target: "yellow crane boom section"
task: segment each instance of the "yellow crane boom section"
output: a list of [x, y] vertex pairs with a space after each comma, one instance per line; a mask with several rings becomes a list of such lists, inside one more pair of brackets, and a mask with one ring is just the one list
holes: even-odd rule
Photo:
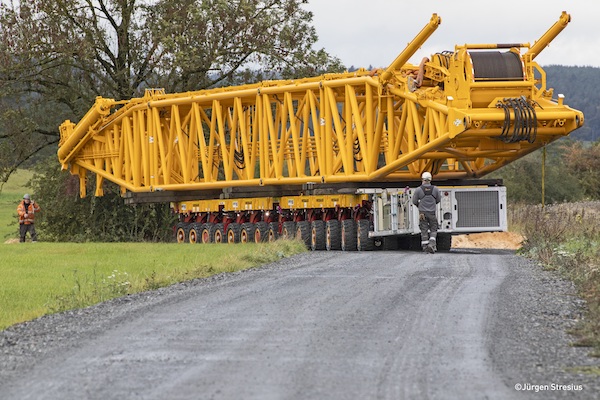
[[434, 54], [417, 65], [406, 63], [442, 22], [435, 13], [424, 28], [387, 69], [371, 71], [362, 70], [295, 80], [266, 81], [256, 84], [172, 94], [156, 89], [146, 90], [144, 97], [121, 101], [98, 97], [94, 105], [78, 124], [66, 120], [60, 127], [59, 162], [81, 179], [81, 196], [85, 195], [85, 179], [88, 171], [97, 174], [96, 195], [102, 195], [103, 178], [118, 184], [123, 192], [188, 191], [256, 186], [359, 182], [404, 182], [418, 179], [422, 171], [430, 171], [437, 180], [481, 177], [569, 133], [584, 123], [583, 113], [566, 106], [562, 94], [553, 99], [553, 89], [546, 89], [546, 74], [534, 59], [571, 20], [564, 11], [559, 20], [536, 43], [456, 45], [454, 51]]

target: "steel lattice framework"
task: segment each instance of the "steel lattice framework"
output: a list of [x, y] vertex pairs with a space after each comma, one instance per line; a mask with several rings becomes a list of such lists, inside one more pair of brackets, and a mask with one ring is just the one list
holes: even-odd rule
[[[552, 89], [546, 89], [546, 75], [533, 58], [570, 22], [565, 13], [532, 47], [528, 43], [455, 46], [456, 51], [436, 54], [417, 65], [407, 64], [408, 60], [442, 22], [434, 13], [431, 20], [387, 69], [334, 74], [297, 80], [278, 81], [168, 95], [161, 90], [147, 90], [144, 97], [123, 101], [98, 98], [94, 106], [77, 125], [69, 121], [61, 124], [61, 139], [58, 155], [61, 163], [84, 182], [88, 171], [98, 175], [96, 195], [102, 195], [103, 178], [115, 182], [125, 191], [140, 192], [222, 189], [235, 186], [243, 187], [358, 182], [403, 182], [418, 179], [423, 170], [432, 172], [436, 181], [483, 176], [569, 133], [583, 124], [583, 114], [566, 106], [561, 95], [554, 99]], [[85, 184], [81, 184], [82, 197], [85, 193]], [[494, 49], [508, 49], [502, 54]]]

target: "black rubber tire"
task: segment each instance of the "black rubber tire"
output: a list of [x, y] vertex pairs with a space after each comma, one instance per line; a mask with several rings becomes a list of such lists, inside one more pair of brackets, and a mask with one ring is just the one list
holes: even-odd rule
[[356, 226], [356, 222], [351, 219], [341, 220], [341, 229], [340, 236], [341, 242], [340, 246], [341, 250], [346, 251], [357, 251], [356, 237], [357, 238]]
[[452, 235], [449, 233], [437, 233], [437, 242], [436, 246], [438, 251], [447, 252], [451, 250], [452, 244]]
[[341, 228], [339, 220], [330, 220], [326, 222], [326, 250], [328, 251], [337, 250], [341, 250]]
[[311, 222], [311, 250], [315, 251], [319, 250], [323, 250], [326, 248], [325, 243], [325, 222], [321, 220], [316, 220]]
[[307, 221], [300, 221], [296, 223], [296, 233], [295, 237], [300, 240], [303, 241], [307, 248], [311, 248], [311, 227], [309, 222]]
[[243, 243], [249, 243], [254, 241], [254, 238], [255, 224], [251, 223], [243, 223], [242, 225], [241, 223], [240, 242]]
[[177, 243], [188, 243], [189, 224], [190, 223], [180, 222], [176, 224], [175, 236]]
[[268, 242], [272, 242], [278, 239], [279, 237], [279, 223], [277, 222], [271, 222], [268, 224], [267, 239]]
[[266, 242], [268, 239], [268, 225], [265, 221], [261, 221], [257, 223], [256, 222], [254, 233], [254, 241], [255, 243]]
[[286, 221], [282, 223], [282, 232], [281, 237], [284, 239], [292, 240], [295, 236], [295, 227], [296, 223], [293, 221]]
[[203, 224], [197, 223], [192, 223], [189, 228], [188, 235], [188, 239], [189, 243], [194, 244], [196, 244], [200, 242], [201, 229], [202, 225]]
[[227, 243], [231, 244], [240, 242], [241, 230], [241, 225], [237, 223], [230, 223], [227, 228], [226, 236], [227, 242]]
[[212, 243], [226, 243], [226, 239], [224, 231], [224, 224], [222, 223], [217, 223], [213, 225], [211, 229], [211, 233]]
[[211, 223], [203, 223], [202, 226], [201, 231], [200, 242], [204, 244], [212, 243], [213, 237], [212, 239], [212, 234], [211, 232], [213, 224]]
[[368, 237], [368, 234], [370, 226], [370, 221], [366, 219], [357, 221], [357, 251], [371, 251], [375, 249], [374, 239]]

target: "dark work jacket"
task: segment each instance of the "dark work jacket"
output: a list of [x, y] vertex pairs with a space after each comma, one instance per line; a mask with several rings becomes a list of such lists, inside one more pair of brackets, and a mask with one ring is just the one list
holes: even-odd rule
[[[423, 184], [415, 190], [412, 198], [412, 202], [416, 207], [417, 205], [420, 212], [435, 212], [437, 203], [441, 202], [441, 195], [439, 190], [436, 186], [429, 184]], [[426, 195], [422, 187], [432, 187], [431, 195]]]

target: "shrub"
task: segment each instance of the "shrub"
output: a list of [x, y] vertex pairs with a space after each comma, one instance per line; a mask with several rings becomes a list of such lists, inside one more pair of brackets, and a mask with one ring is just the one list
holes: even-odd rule
[[[41, 219], [36, 223], [42, 239], [50, 241], [73, 241], [77, 242], [98, 241], [106, 242], [129, 241], [168, 241], [173, 239], [172, 228], [175, 224], [176, 217], [167, 204], [125, 205], [117, 186], [109, 182], [104, 182], [104, 197], [89, 196], [81, 199], [79, 195], [79, 178], [61, 170], [53, 156], [37, 166], [32, 179], [32, 185], [36, 200], [42, 208]], [[95, 180], [92, 176], [87, 183], [87, 193], [94, 193]]]

